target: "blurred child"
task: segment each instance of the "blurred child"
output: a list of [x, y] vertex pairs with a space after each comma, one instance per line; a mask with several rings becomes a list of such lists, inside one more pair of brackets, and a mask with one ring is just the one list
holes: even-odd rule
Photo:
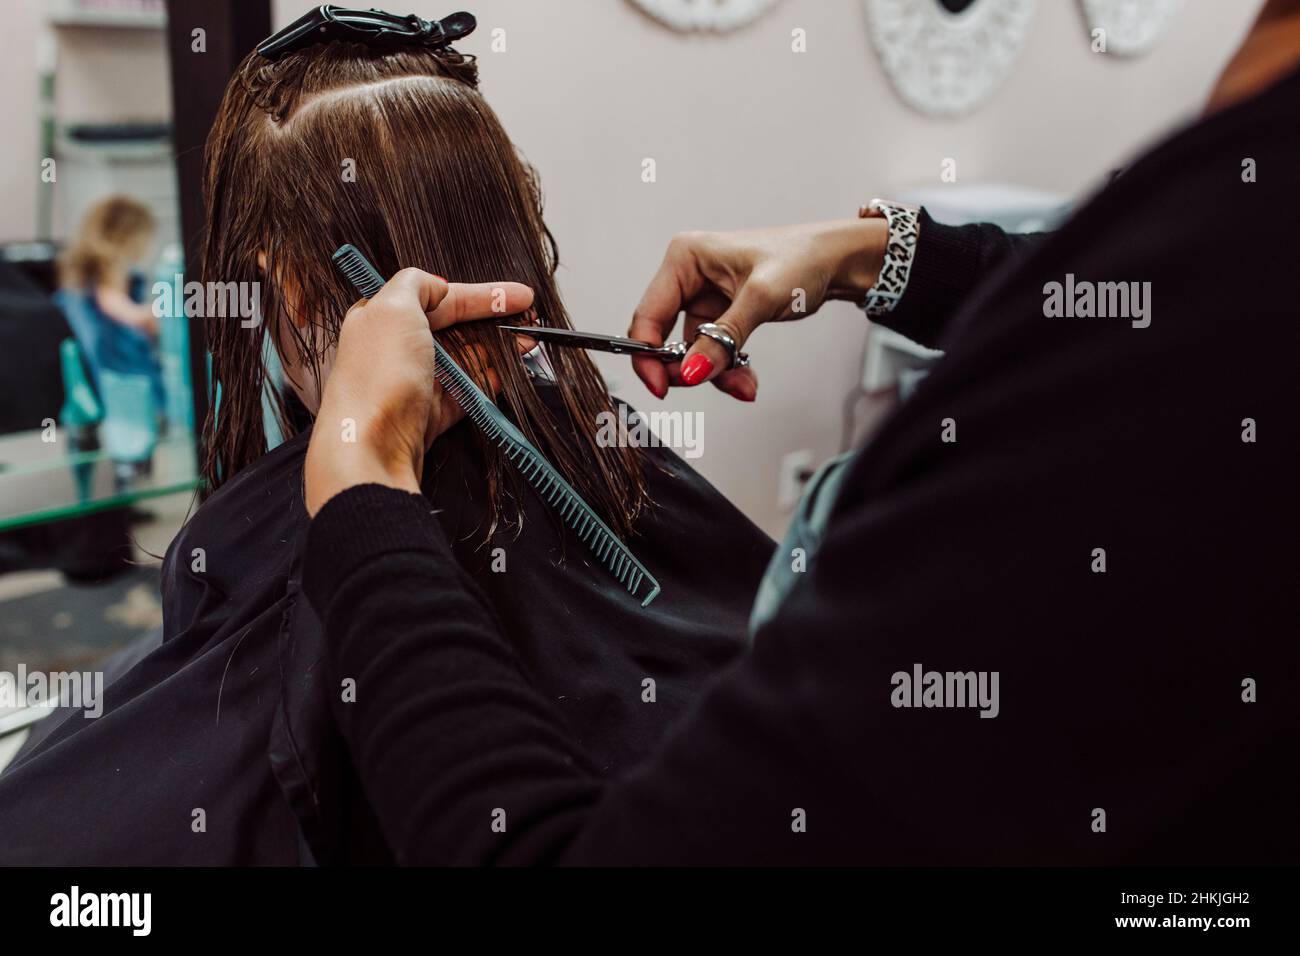
[[[127, 196], [111, 196], [90, 206], [79, 231], [60, 259], [61, 299], [97, 386], [100, 370], [149, 376], [158, 408], [162, 409], [165, 400], [155, 348], [159, 324], [150, 306], [144, 303], [145, 277], [134, 269], [151, 250], [156, 228], [154, 216], [144, 204]], [[81, 322], [73, 318], [72, 304], [83, 305]]]
[[[145, 300], [146, 277], [135, 269], [152, 250], [156, 228], [155, 218], [146, 205], [132, 198], [118, 195], [102, 199], [89, 208], [78, 231], [59, 260], [61, 290], [56, 297], [77, 340], [95, 391], [106, 402], [104, 372], [112, 373], [117, 382], [142, 382], [138, 403], [145, 405], [133, 417], [142, 417], [156, 434], [156, 424], [167, 404], [157, 352], [159, 321]], [[143, 457], [117, 463], [119, 490], [124, 490], [134, 474], [149, 471], [149, 441]]]

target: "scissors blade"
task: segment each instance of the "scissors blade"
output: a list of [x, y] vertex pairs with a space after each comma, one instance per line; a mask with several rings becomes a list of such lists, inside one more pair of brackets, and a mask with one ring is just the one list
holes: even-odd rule
[[525, 335], [540, 342], [568, 347], [575, 347], [617, 354], [632, 354], [647, 355], [665, 362], [680, 361], [685, 350], [680, 353], [671, 346], [657, 347], [647, 343], [623, 337], [543, 326], [514, 326], [500, 325], [503, 331]]

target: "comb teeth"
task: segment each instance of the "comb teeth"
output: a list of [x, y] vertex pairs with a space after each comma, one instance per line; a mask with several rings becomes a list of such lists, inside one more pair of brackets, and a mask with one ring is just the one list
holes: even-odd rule
[[[594, 511], [528, 440], [481, 391], [473, 381], [444, 350], [435, 346], [435, 368], [439, 383], [478, 428], [501, 449], [546, 504], [556, 510], [561, 519], [591, 551], [634, 598], [644, 583], [650, 589], [641, 603], [644, 608], [661, 592], [659, 583]], [[381, 289], [385, 280], [355, 246], [347, 244], [340, 247], [331, 258], [361, 297], [370, 298]]]
[[352, 244], [345, 244], [336, 251], [332, 258], [335, 264], [362, 298], [371, 298], [385, 285], [385, 280], [361, 253]]

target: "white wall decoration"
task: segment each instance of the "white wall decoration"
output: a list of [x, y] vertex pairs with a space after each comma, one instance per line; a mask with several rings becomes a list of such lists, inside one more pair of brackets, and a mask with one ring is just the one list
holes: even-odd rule
[[1183, 0], [1080, 0], [1090, 34], [1098, 28], [1105, 31], [1105, 52], [1125, 56], [1141, 55], [1151, 49], [1167, 31], [1183, 8]]
[[1026, 39], [1034, 8], [1033, 0], [864, 0], [870, 35], [888, 77], [901, 98], [911, 107], [927, 115], [954, 116], [969, 113], [988, 98], [1008, 75]]
[[755, 20], [776, 4], [780, 0], [631, 0], [635, 5], [650, 16], [673, 29], [685, 32], [703, 31], [726, 32], [739, 28]]

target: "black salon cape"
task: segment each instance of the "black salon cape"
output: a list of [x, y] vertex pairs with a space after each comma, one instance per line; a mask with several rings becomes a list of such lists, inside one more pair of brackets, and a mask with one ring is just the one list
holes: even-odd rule
[[[389, 860], [330, 718], [328, 695], [344, 692], [327, 679], [319, 625], [299, 590], [300, 547], [308, 524], [302, 501], [302, 466], [308, 435], [299, 435], [243, 470], [200, 508], [168, 549], [163, 571], [164, 634], [162, 644], [106, 689], [105, 714], [98, 719], [70, 716], [0, 775], [0, 864], [275, 864], [383, 862]], [[714, 673], [741, 652], [750, 603], [774, 544], [679, 457], [664, 448], [645, 449], [646, 473], [656, 507], [639, 521], [630, 547], [662, 583], [663, 593], [643, 610], [528, 490], [522, 534], [500, 533], [484, 547], [481, 528], [485, 484], [469, 424], [463, 423], [438, 441], [426, 470], [426, 488], [459, 559], [491, 599], [536, 688], [554, 703], [601, 773], [613, 775], [643, 758]], [[493, 572], [493, 548], [501, 548], [509, 574]], [[560, 411], [554, 387], [538, 385], [544, 400]], [[653, 680], [654, 703], [645, 702], [647, 678]]]

